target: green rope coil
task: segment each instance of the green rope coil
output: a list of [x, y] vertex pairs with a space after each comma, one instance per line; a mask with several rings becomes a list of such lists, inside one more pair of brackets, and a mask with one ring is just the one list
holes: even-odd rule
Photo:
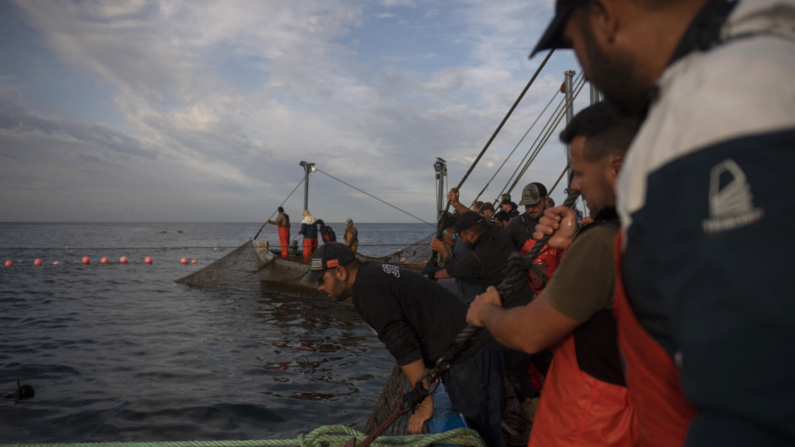
[[[33, 444], [0, 444], [0, 447], [257, 447], [280, 446], [319, 447], [342, 447], [351, 437], [355, 437], [358, 444], [366, 438], [365, 434], [345, 426], [333, 425], [321, 427], [307, 434], [300, 434], [298, 439], [274, 440], [201, 441], [157, 442], [111, 442], [89, 443], [55, 443]], [[371, 445], [378, 447], [423, 447], [432, 444], [444, 444], [477, 447], [485, 447], [485, 443], [475, 430], [460, 428], [441, 433], [434, 434], [379, 437]]]

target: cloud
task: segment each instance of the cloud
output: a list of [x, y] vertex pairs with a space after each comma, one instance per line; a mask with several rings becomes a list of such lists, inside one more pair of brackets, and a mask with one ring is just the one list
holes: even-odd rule
[[[301, 178], [298, 160], [316, 161], [320, 168], [428, 220], [434, 219], [432, 163], [437, 155], [450, 161], [451, 183], [460, 178], [493, 132], [540, 60], [527, 61], [527, 52], [549, 18], [550, 1], [474, 2], [446, 5], [384, 0], [376, 5], [356, 0], [324, 0], [293, 2], [208, 1], [204, 2], [131, 1], [118, 4], [99, 1], [66, 3], [37, 0], [17, 1], [19, 15], [38, 33], [50, 53], [36, 56], [56, 58], [107, 93], [110, 101], [92, 112], [112, 114], [119, 124], [112, 126], [78, 118], [67, 107], [31, 103], [24, 94], [38, 87], [0, 73], [0, 154], [12, 160], [0, 185], [14, 184], [28, 192], [9, 207], [16, 215], [44, 216], [25, 204], [50, 203], [41, 191], [56, 191], [60, 200], [73, 201], [92, 213], [118, 201], [136, 209], [136, 220], [261, 220], [265, 207], [277, 206]], [[479, 190], [560, 84], [560, 77], [547, 74], [538, 79], [470, 178], [468, 188]], [[332, 220], [351, 216], [360, 221], [412, 221], [317, 173], [311, 180], [313, 212]], [[383, 8], [416, 8], [413, 27], [389, 31], [379, 19], [397, 17]], [[561, 152], [546, 162], [557, 171]], [[62, 220], [64, 210], [50, 215]], [[42, 160], [37, 168], [32, 157]]]

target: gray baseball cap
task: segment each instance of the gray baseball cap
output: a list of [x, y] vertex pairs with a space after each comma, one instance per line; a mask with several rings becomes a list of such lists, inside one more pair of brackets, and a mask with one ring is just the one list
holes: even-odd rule
[[525, 186], [522, 193], [521, 200], [518, 205], [520, 206], [524, 205], [528, 205], [533, 206], [538, 204], [542, 199], [548, 195], [547, 191], [544, 185], [538, 182], [534, 182], [529, 184]]

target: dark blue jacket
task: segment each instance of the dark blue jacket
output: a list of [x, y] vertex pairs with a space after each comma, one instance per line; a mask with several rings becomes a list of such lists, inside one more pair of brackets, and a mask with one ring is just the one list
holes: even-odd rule
[[298, 234], [303, 234], [305, 239], [318, 239], [318, 222], [316, 221], [315, 223], [307, 225], [306, 223], [301, 223], [301, 228]]

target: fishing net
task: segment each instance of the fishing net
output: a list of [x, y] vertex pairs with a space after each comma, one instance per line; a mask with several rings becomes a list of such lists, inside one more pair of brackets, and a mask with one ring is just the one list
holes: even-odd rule
[[[287, 287], [314, 295], [318, 294], [314, 287], [303, 283], [303, 279], [309, 271], [309, 265], [304, 264], [302, 255], [283, 258], [270, 252], [267, 244], [255, 246], [253, 241], [248, 241], [238, 248], [204, 268], [187, 276], [176, 280], [177, 283], [217, 289], [260, 290], [262, 282], [274, 287]], [[423, 261], [427, 261], [431, 254], [430, 243], [435, 235], [431, 234], [427, 237], [385, 256], [375, 257], [357, 254], [359, 260], [366, 262], [388, 263], [419, 272], [424, 266]]]
[[177, 283], [219, 289], [254, 290], [260, 290], [260, 272], [262, 264], [252, 241], [248, 241], [228, 254], [202, 269], [182, 278], [176, 280]]
[[[383, 422], [398, 406], [404, 394], [409, 391], [411, 387], [408, 381], [398, 365], [395, 365], [384, 387], [378, 400], [366, 422], [363, 432], [369, 434]], [[411, 414], [407, 414], [398, 418], [383, 434], [387, 436], [398, 436], [408, 434], [408, 422]]]

